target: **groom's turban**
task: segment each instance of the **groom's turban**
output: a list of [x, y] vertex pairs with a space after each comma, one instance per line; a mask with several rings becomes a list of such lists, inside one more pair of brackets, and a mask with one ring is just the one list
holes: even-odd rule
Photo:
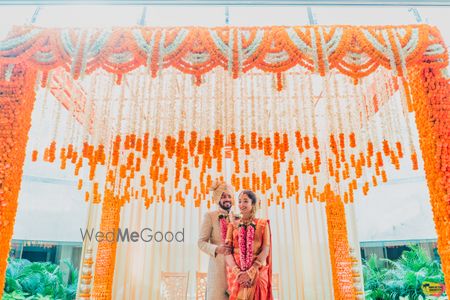
[[214, 192], [213, 193], [212, 198], [213, 203], [219, 203], [220, 200], [223, 193], [225, 192], [231, 195], [234, 201], [235, 194], [234, 196], [235, 192], [233, 186], [224, 182], [221, 182], [217, 181], [210, 187], [210, 191]]

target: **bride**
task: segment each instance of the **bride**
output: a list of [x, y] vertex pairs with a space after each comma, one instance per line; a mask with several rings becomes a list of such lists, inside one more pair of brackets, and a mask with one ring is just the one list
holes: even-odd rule
[[255, 218], [257, 203], [257, 198], [254, 192], [247, 190], [243, 190], [239, 196], [239, 207], [242, 217], [239, 222], [229, 222], [226, 239], [226, 244], [231, 247], [231, 251], [225, 257], [229, 272], [227, 273], [230, 300], [272, 300], [272, 285], [271, 234], [269, 220]]

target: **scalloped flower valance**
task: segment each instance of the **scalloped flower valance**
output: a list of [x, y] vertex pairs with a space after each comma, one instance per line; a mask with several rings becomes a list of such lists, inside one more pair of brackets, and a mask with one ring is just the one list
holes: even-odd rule
[[254, 68], [273, 73], [279, 74], [295, 66], [300, 65], [313, 72], [323, 75], [332, 69], [336, 69], [356, 80], [369, 74], [381, 66], [394, 71], [395, 75], [404, 76], [408, 67], [420, 63], [434, 64], [442, 67], [447, 64], [446, 48], [437, 29], [427, 25], [411, 25], [407, 26], [360, 27], [350, 26], [321, 26], [241, 28], [233, 27], [212, 28], [192, 27], [159, 28], [139, 27], [108, 29], [48, 29], [33, 27], [16, 28], [7, 40], [0, 42], [0, 63], [5, 64], [19, 64], [24, 63], [33, 68], [46, 71], [62, 66], [73, 74], [75, 78], [100, 68], [121, 76], [143, 65], [147, 66], [152, 76], [156, 76], [163, 69], [173, 67], [185, 73], [194, 75], [199, 85], [202, 75], [219, 66], [229, 71], [234, 78]]

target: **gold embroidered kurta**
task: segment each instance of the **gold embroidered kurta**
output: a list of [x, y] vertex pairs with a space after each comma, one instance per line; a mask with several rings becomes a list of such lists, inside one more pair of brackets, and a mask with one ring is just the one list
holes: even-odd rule
[[226, 296], [227, 286], [226, 265], [225, 260], [225, 256], [221, 254], [215, 254], [217, 247], [223, 243], [220, 228], [219, 215], [228, 213], [224, 210], [220, 208], [215, 211], [207, 212], [204, 216], [199, 235], [198, 243], [199, 249], [210, 256], [208, 268], [207, 283], [207, 300], [225, 300], [229, 298]]

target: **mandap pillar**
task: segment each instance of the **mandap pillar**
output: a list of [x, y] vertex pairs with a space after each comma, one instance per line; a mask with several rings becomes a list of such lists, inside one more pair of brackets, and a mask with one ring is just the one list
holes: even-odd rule
[[417, 67], [408, 71], [409, 81], [409, 85], [411, 89], [411, 95], [414, 101], [414, 108], [420, 143], [426, 176], [437, 236], [438, 251], [441, 259], [445, 280], [446, 287], [450, 287], [450, 94], [449, 79], [443, 77], [439, 67], [435, 68], [425, 65], [425, 67]]
[[337, 196], [326, 201], [326, 210], [330, 256], [332, 270], [333, 280], [334, 298], [339, 300], [356, 299], [359, 292], [355, 287], [353, 276], [353, 262], [350, 253], [350, 249], [346, 222], [345, 207], [339, 196]]
[[35, 100], [35, 91], [36, 73], [34, 70], [28, 69], [23, 65], [7, 65], [7, 67], [0, 66], [1, 75], [0, 76], [0, 238], [0, 299], [3, 292], [7, 263], [14, 226], [18, 201], [18, 197], [21, 185], [22, 176], [29, 130], [31, 126], [31, 117]]
[[[117, 240], [112, 241], [108, 241], [107, 236], [106, 238], [98, 243], [97, 251], [95, 261], [94, 278], [92, 295], [93, 299], [112, 299], [112, 291], [114, 275], [116, 256]], [[113, 190], [106, 189], [103, 201], [100, 228], [100, 232], [106, 233], [109, 232], [117, 232], [120, 224], [120, 214], [121, 206], [119, 197], [115, 196]]]

